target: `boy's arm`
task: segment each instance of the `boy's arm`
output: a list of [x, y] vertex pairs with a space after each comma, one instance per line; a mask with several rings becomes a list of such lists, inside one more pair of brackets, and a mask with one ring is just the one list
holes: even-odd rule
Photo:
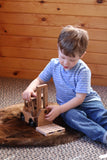
[[75, 97], [66, 103], [60, 106], [61, 108], [61, 113], [63, 113], [71, 109], [75, 108], [84, 102], [84, 100], [86, 96], [86, 94], [84, 93], [76, 93], [76, 97]]
[[25, 90], [22, 94], [23, 99], [28, 100], [30, 100], [31, 96], [36, 96], [35, 92], [33, 91], [35, 91], [37, 86], [46, 82], [42, 81], [38, 76], [37, 78], [33, 80], [30, 84]]
[[69, 110], [77, 107], [81, 104], [82, 104], [86, 96], [86, 94], [78, 93], [76, 95], [76, 97], [75, 97], [66, 103], [62, 105], [52, 105], [54, 106], [51, 105], [46, 108], [48, 108], [52, 110], [49, 112], [50, 113], [46, 115], [46, 119], [49, 121], [52, 121], [58, 116], [62, 113], [63, 113]]

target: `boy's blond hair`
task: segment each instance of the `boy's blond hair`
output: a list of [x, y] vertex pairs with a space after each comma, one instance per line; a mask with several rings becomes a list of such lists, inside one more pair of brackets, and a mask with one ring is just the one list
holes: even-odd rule
[[79, 55], [81, 57], [86, 50], [88, 45], [88, 41], [89, 39], [87, 31], [84, 30], [79, 28], [74, 27], [70, 25], [69, 25], [65, 27], [64, 27], [61, 32], [58, 38], [58, 47], [60, 48], [61, 52], [67, 56], [71, 56], [76, 57], [74, 56]]

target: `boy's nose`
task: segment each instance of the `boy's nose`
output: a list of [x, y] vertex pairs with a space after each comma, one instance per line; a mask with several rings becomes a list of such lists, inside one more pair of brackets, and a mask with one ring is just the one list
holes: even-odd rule
[[66, 59], [64, 62], [64, 66], [67, 66], [68, 65], [68, 61]]

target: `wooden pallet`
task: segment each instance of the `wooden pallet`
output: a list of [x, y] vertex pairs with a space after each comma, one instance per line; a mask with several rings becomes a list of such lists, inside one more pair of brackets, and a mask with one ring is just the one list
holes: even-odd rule
[[52, 123], [53, 124], [50, 124], [42, 126], [36, 127], [36, 131], [39, 132], [44, 135], [47, 136], [55, 135], [62, 134], [65, 132], [65, 128], [56, 124]]

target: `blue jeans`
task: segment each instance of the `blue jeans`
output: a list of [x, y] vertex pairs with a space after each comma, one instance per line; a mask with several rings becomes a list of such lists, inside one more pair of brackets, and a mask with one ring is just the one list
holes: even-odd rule
[[74, 109], [72, 109], [66, 112], [61, 114], [62, 117], [66, 124], [70, 126], [70, 127], [75, 129], [79, 131], [84, 133], [86, 135], [93, 140], [103, 142], [103, 138], [105, 134], [107, 131], [107, 109], [105, 109], [102, 103], [103, 102], [97, 101], [94, 101], [90, 102], [85, 102], [81, 104], [81, 105]]

